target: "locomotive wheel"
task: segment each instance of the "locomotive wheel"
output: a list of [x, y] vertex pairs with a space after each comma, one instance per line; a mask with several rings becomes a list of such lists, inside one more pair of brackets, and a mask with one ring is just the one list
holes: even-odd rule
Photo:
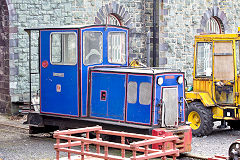
[[229, 153], [228, 151], [229, 155], [229, 160], [238, 160], [240, 157], [240, 142], [239, 141], [235, 141], [237, 142], [232, 143], [229, 149]]
[[211, 109], [204, 107], [202, 103], [200, 102], [193, 102], [189, 104], [188, 105], [187, 120], [192, 123], [190, 125], [192, 129], [192, 134], [195, 136], [205, 136], [211, 134], [213, 129], [213, 121]]

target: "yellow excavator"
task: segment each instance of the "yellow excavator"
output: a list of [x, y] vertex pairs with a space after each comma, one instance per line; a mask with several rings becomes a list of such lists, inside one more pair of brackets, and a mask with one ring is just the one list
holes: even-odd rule
[[218, 127], [224, 127], [229, 126], [233, 129], [240, 129], [240, 98], [239, 94], [240, 90], [240, 62], [239, 58], [240, 46], [240, 33], [234, 34], [207, 34], [195, 36], [194, 51], [193, 86], [186, 91], [187, 111], [187, 120], [192, 123], [190, 124], [194, 136], [203, 136], [211, 134], [213, 129], [213, 121], [221, 121], [221, 125]]

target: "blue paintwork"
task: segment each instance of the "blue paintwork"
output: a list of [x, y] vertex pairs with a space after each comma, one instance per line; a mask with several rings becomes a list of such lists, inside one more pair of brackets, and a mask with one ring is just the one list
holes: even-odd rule
[[149, 105], [143, 105], [139, 103], [139, 92], [140, 84], [143, 82], [148, 82], [152, 84], [152, 76], [144, 75], [135, 75], [129, 74], [128, 77], [128, 82], [132, 81], [137, 82], [137, 100], [135, 104], [127, 103], [127, 122], [139, 123], [146, 124], [150, 124], [151, 114], [151, 104]]
[[[74, 116], [78, 116], [78, 95], [79, 97], [78, 90], [78, 64], [74, 65], [52, 65], [50, 62], [50, 34], [54, 32], [73, 32], [78, 33], [78, 30], [44, 30], [40, 32], [41, 42], [40, 40], [41, 46], [41, 56], [40, 63], [46, 60], [49, 64], [47, 68], [43, 68], [41, 64], [41, 112], [46, 113], [60, 114], [65, 115]], [[53, 76], [53, 73], [64, 73], [64, 77], [59, 77]], [[61, 92], [56, 92], [56, 87], [57, 83], [61, 85]]]
[[[49, 65], [46, 69], [41, 66], [41, 113], [51, 114], [55, 114], [80, 117], [88, 117], [120, 121], [128, 123], [133, 123], [147, 125], [157, 125], [159, 117], [160, 119], [158, 103], [159, 104], [162, 97], [162, 87], [178, 87], [178, 101], [183, 101], [182, 97], [184, 97], [184, 83], [179, 85], [177, 81], [178, 76], [184, 76], [183, 73], [164, 73], [155, 75], [143, 73], [142, 74], [127, 72], [114, 72], [114, 68], [108, 68], [112, 72], [91, 71], [91, 79], [88, 78], [90, 68], [96, 66], [128, 66], [128, 30], [123, 28], [113, 27], [108, 27], [106, 30], [105, 26], [92, 26], [92, 27], [73, 29], [68, 29], [44, 30], [40, 31], [41, 41], [41, 54], [40, 63], [47, 60]], [[78, 48], [78, 58], [79, 62], [75, 65], [52, 65], [50, 62], [50, 34], [53, 32], [75, 32], [76, 34], [80, 33]], [[86, 31], [100, 31], [103, 35], [103, 60], [102, 64], [85, 66], [83, 63], [83, 48], [80, 46], [83, 46], [83, 33]], [[126, 33], [126, 63], [122, 65], [116, 64], [112, 64], [108, 62], [107, 37], [110, 31], [122, 31]], [[147, 82], [154, 86], [155, 86], [152, 90], [153, 95], [152, 100], [155, 104], [144, 105], [139, 103], [139, 90], [141, 82]], [[126, 87], [131, 80], [137, 83], [137, 101], [133, 104], [127, 102], [126, 97]], [[182, 122], [185, 122], [184, 104], [179, 104], [179, 116]], [[164, 81], [161, 86], [157, 84], [158, 77], [163, 77]], [[53, 73], [64, 73], [64, 77], [59, 77], [53, 76]], [[101, 100], [101, 92], [106, 92], [106, 100]], [[56, 85], [61, 84], [61, 92], [56, 92]], [[174, 76], [174, 79], [165, 79], [166, 76]], [[89, 79], [92, 83], [87, 83]], [[78, 112], [80, 108], [82, 112]], [[153, 110], [154, 115], [151, 114]]]
[[[91, 82], [92, 80], [91, 91], [91, 99], [90, 116], [94, 117], [111, 119], [116, 120], [124, 120], [125, 102], [125, 88], [126, 76], [125, 74], [107, 73], [97, 73], [93, 72], [92, 75]], [[102, 101], [100, 98], [101, 91], [106, 91], [106, 101]]]
[[[157, 125], [158, 123], [158, 119], [160, 118], [159, 111], [159, 107], [157, 107], [157, 106], [162, 98], [162, 87], [177, 87], [178, 89], [178, 102], [183, 101], [184, 93], [184, 83], [180, 84], [177, 83], [177, 79], [179, 76], [183, 76], [183, 74], [179, 74], [175, 73], [173, 74], [169, 74], [157, 75], [156, 78], [156, 83], [155, 100], [155, 109], [154, 124]], [[185, 120], [185, 114], [184, 109], [185, 111], [185, 105], [184, 103], [182, 104], [179, 103], [179, 107], [178, 114], [179, 112], [179, 117], [181, 117], [181, 121], [184, 122]], [[160, 77], [162, 77], [164, 80], [162, 85], [161, 86], [157, 84], [157, 79]], [[165, 79], [166, 76], [174, 76], [174, 78], [172, 79]], [[180, 111], [181, 109], [181, 113]]]
[[[83, 37], [83, 32], [88, 31], [98, 31], [102, 32], [103, 36], [103, 62], [100, 64], [94, 65], [90, 65], [86, 66], [82, 63], [81, 70], [82, 68], [82, 93], [83, 93], [81, 98], [82, 110], [81, 116], [83, 117], [87, 116], [87, 95], [88, 77], [88, 71], [89, 67], [102, 65], [121, 66], [127, 66], [128, 64], [128, 31], [127, 29], [112, 27], [107, 27], [107, 30], [104, 25], [103, 27], [90, 27], [82, 29], [81, 30], [81, 37]], [[111, 32], [112, 31], [121, 31], [126, 33], [126, 63], [121, 65], [119, 64], [113, 64], [108, 62], [108, 57], [107, 52], [108, 54], [107, 41], [107, 37], [109, 32]], [[81, 53], [83, 53], [83, 48], [81, 48]], [[83, 41], [81, 41], [81, 45], [83, 46]], [[81, 62], [83, 62], [83, 55], [82, 57]]]

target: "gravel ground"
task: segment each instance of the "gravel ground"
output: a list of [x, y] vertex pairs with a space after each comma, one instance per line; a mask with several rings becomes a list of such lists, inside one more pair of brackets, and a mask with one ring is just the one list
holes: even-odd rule
[[[53, 148], [53, 144], [56, 142], [52, 139], [46, 139], [29, 137], [28, 135], [22, 135], [10, 133], [4, 132], [6, 133], [1, 133], [0, 136], [2, 137], [4, 136], [4, 141], [0, 140], [0, 157], [4, 160], [35, 160], [44, 159], [48, 160], [53, 159], [55, 158], [55, 154]], [[5, 138], [6, 136], [7, 138], [6, 140]]]
[[220, 125], [220, 122], [215, 122], [214, 126], [214, 130], [212, 134], [208, 136], [200, 137], [193, 137], [192, 145], [192, 149], [191, 154], [203, 156], [223, 155], [228, 156], [228, 150], [232, 142], [236, 141], [239, 137], [240, 139], [240, 131], [232, 130], [231, 131], [229, 127], [225, 129], [217, 129], [217, 126]]
[[23, 130], [18, 128], [8, 127], [0, 125], [0, 159], [7, 160], [44, 160], [42, 159], [47, 160], [54, 159], [56, 155], [55, 156], [55, 152], [53, 148], [53, 144], [55, 143], [55, 140], [51, 138], [31, 137], [28, 135], [27, 130]]
[[[42, 138], [43, 137], [30, 137], [27, 133], [27, 126], [22, 125], [23, 120], [9, 120], [6, 116], [0, 115], [0, 159], [7, 160], [50, 160], [54, 159], [56, 155], [53, 146], [55, 142], [55, 139], [46, 137]], [[212, 135], [203, 137], [193, 137], [191, 154], [196, 155], [203, 156], [207, 156], [211, 157], [215, 155], [223, 155], [228, 156], [228, 149], [231, 143], [235, 141], [239, 138], [240, 132], [228, 129], [230, 128], [219, 130], [221, 129], [216, 129], [216, 126], [220, 124], [216, 123], [214, 127], [215, 129]], [[1, 125], [2, 123], [16, 126], [18, 128], [5, 126]], [[64, 152], [61, 156], [68, 156]]]

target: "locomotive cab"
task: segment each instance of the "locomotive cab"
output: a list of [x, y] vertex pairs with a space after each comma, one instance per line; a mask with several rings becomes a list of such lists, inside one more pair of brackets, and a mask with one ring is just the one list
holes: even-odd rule
[[[40, 108], [39, 112], [33, 111], [28, 114], [28, 123], [30, 126], [30, 132], [42, 132], [57, 129], [84, 127], [96, 125], [102, 125], [104, 128], [109, 129], [162, 136], [172, 135], [181, 133], [182, 140], [180, 145], [182, 152], [191, 151], [191, 130], [189, 126], [185, 126], [185, 105], [183, 101], [184, 97], [184, 73], [176, 70], [153, 68], [137, 68], [129, 67], [128, 40], [128, 28], [117, 26], [89, 26], [85, 27], [77, 26], [70, 26], [59, 28], [48, 28], [26, 29], [31, 41], [31, 31], [39, 31], [39, 56]], [[30, 75], [30, 91], [32, 84]], [[31, 47], [29, 56], [31, 58]], [[156, 145], [153, 149], [160, 146]], [[172, 128], [170, 131], [166, 128]]]
[[41, 29], [39, 30], [40, 38], [40, 74], [41, 72], [40, 81], [40, 91], [41, 107], [40, 112], [74, 117], [87, 117], [87, 102], [88, 70], [93, 66], [101, 66], [105, 65], [114, 66], [128, 66], [128, 52], [127, 48], [128, 40], [128, 30], [125, 28], [98, 26], [91, 26], [83, 28]]

